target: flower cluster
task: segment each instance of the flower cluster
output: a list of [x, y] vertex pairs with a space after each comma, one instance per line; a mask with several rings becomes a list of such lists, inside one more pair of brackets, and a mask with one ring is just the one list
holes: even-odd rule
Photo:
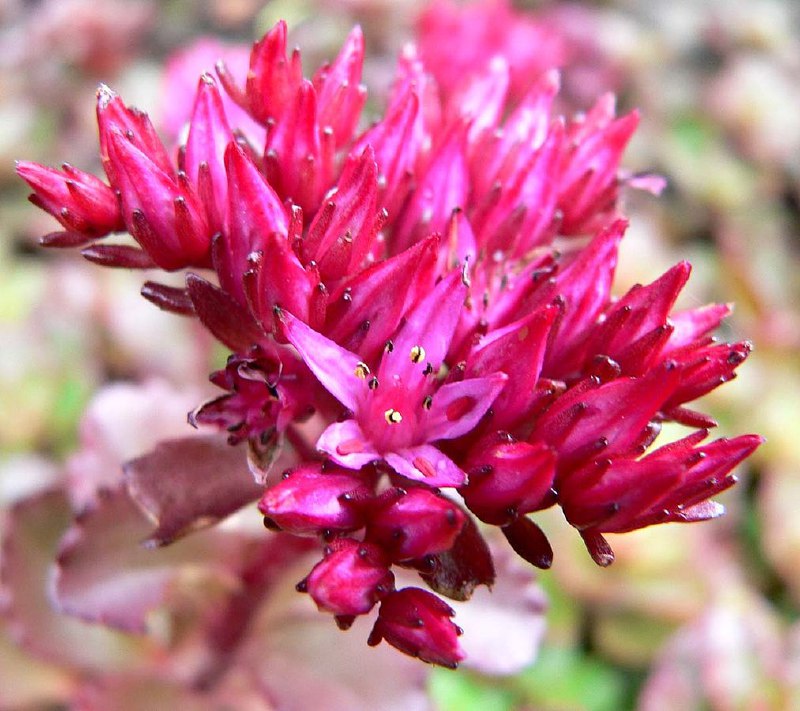
[[[483, 535], [495, 526], [519, 555], [537, 567], [548, 568], [553, 556], [547, 537], [528, 515], [558, 504], [599, 566], [611, 563], [614, 555], [604, 535], [665, 522], [691, 522], [719, 516], [723, 507], [709, 500], [735, 483], [731, 471], [762, 442], [755, 434], [704, 442], [715, 421], [686, 405], [731, 378], [750, 350], [748, 342], [720, 343], [710, 336], [730, 309], [722, 304], [671, 313], [691, 268], [682, 262], [651, 284], [636, 286], [617, 299], [610, 295], [619, 244], [627, 228], [617, 201], [624, 182], [656, 189], [657, 178], [622, 179], [619, 160], [638, 122], [637, 113], [616, 117], [613, 96], [602, 96], [587, 113], [569, 120], [551, 113], [560, 77], [547, 71], [517, 100], [511, 99], [512, 71], [504, 54], [490, 56], [443, 93], [411, 47], [402, 53], [384, 116], [364, 130], [359, 129], [366, 93], [360, 81], [365, 45], [360, 29], [353, 30], [336, 59], [306, 79], [298, 50], [288, 52], [286, 24], [279, 23], [253, 47], [245, 84], [241, 85], [223, 63], [199, 80], [185, 140], [174, 161], [147, 117], [104, 86], [97, 93], [100, 152], [108, 183], [66, 164], [61, 171], [22, 161], [17, 170], [33, 189], [32, 202], [52, 214], [64, 228], [42, 239], [50, 247], [80, 246], [86, 259], [108, 266], [188, 270], [184, 289], [147, 281], [142, 294], [163, 309], [195, 317], [232, 352], [226, 367], [210, 377], [225, 393], [192, 412], [190, 422], [226, 431], [231, 445], [247, 442], [252, 470], [265, 487], [258, 505], [269, 528], [321, 540], [324, 555], [297, 587], [344, 628], [379, 606], [369, 644], [388, 643], [427, 662], [454, 667], [463, 657], [451, 608], [438, 595], [465, 601], [478, 585], [493, 585], [495, 568]], [[678, 422], [689, 430], [683, 439], [652, 449], [663, 421]], [[401, 568], [418, 573], [427, 588], [399, 584]], [[127, 231], [137, 246], [109, 243], [107, 235]], [[247, 126], [234, 124], [226, 104], [246, 111]]]

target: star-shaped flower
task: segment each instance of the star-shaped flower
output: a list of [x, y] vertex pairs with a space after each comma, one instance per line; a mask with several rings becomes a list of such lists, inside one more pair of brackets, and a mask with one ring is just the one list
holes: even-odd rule
[[445, 360], [467, 293], [461, 273], [455, 269], [442, 279], [407, 315], [405, 322], [387, 344], [374, 372], [360, 357], [313, 330], [288, 312], [282, 312], [284, 334], [323, 386], [352, 413], [352, 418], [329, 425], [317, 442], [317, 447], [345, 468], [358, 469], [376, 460], [382, 460], [402, 476], [434, 486], [459, 486], [465, 483], [466, 475], [453, 461], [435, 446], [434, 442], [457, 438], [475, 427], [504, 387], [507, 377], [501, 372], [454, 382], [446, 382], [447, 365]]

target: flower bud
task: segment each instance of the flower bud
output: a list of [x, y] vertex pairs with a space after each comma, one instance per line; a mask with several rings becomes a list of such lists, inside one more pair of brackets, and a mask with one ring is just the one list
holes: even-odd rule
[[426, 662], [454, 669], [464, 656], [457, 639], [462, 632], [450, 619], [454, 614], [453, 610], [434, 594], [417, 588], [405, 588], [386, 597], [381, 604], [379, 615], [368, 640], [369, 646], [374, 646], [384, 640], [402, 652]]
[[463, 512], [452, 502], [426, 489], [420, 488], [413, 488], [406, 491], [397, 489], [397, 496], [392, 503], [376, 513], [368, 524], [366, 538], [382, 546], [396, 561], [411, 560], [450, 549], [464, 524], [465, 517]]
[[340, 531], [356, 530], [363, 525], [363, 517], [360, 508], [352, 502], [370, 497], [373, 493], [361, 477], [354, 474], [342, 472], [322, 472], [319, 465], [306, 465], [293, 471], [276, 485], [267, 490], [259, 503], [259, 510], [277, 526], [294, 534], [318, 534], [328, 529]]
[[30, 186], [35, 191], [31, 197], [32, 202], [52, 215], [68, 230], [83, 234], [90, 238], [99, 237], [124, 228], [118, 200], [112, 189], [97, 177], [79, 170], [67, 164], [63, 164], [63, 172], [30, 161], [19, 161], [16, 166], [16, 171]]
[[394, 588], [394, 576], [389, 569], [388, 562], [379, 547], [350, 539], [337, 539], [332, 545], [324, 559], [318, 563], [300, 587], [308, 592], [321, 610], [345, 617], [359, 615], [369, 612], [377, 601]]
[[556, 459], [555, 453], [543, 443], [509, 442], [496, 433], [479, 445], [469, 461], [470, 480], [468, 485], [460, 490], [469, 508], [484, 522], [499, 525], [510, 523], [517, 515], [529, 513], [537, 509], [549, 491], [553, 481]]

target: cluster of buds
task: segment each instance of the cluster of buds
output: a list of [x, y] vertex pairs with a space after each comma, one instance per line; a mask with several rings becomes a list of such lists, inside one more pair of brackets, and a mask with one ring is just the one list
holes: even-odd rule
[[[636, 112], [617, 118], [613, 97], [604, 96], [584, 115], [571, 119], [551, 115], [560, 76], [545, 70], [520, 99], [511, 100], [509, 59], [498, 53], [442, 92], [411, 47], [403, 52], [384, 116], [361, 133], [363, 37], [356, 28], [333, 63], [304, 79], [299, 51], [287, 52], [287, 27], [280, 22], [252, 49], [246, 83], [241, 87], [222, 63], [200, 78], [186, 136], [175, 163], [146, 117], [103, 86], [96, 97], [101, 155], [109, 185], [69, 166], [60, 171], [21, 161], [17, 170], [34, 190], [33, 201], [59, 220], [64, 229], [43, 239], [48, 246], [82, 246], [84, 257], [107, 266], [193, 270], [182, 289], [147, 281], [142, 294], [163, 309], [195, 317], [232, 352], [227, 367], [211, 377], [226, 393], [192, 412], [191, 422], [227, 431], [230, 444], [248, 443], [251, 466], [266, 488], [258, 506], [268, 528], [320, 539], [324, 555], [298, 586], [343, 628], [379, 606], [369, 644], [384, 641], [427, 662], [453, 667], [463, 658], [452, 610], [439, 596], [465, 601], [477, 585], [492, 585], [495, 571], [485, 535], [494, 526], [521, 557], [542, 569], [550, 566], [554, 553], [530, 514], [558, 504], [599, 566], [614, 560], [605, 535], [659, 523], [700, 521], [723, 512], [711, 499], [734, 483], [733, 469], [762, 442], [755, 434], [704, 443], [714, 420], [686, 405], [732, 377], [750, 350], [749, 343], [717, 343], [711, 335], [730, 309], [720, 304], [670, 313], [691, 269], [681, 262], [651, 284], [635, 286], [617, 300], [610, 296], [618, 250], [627, 225], [619, 210], [620, 158], [639, 120]], [[224, 105], [232, 100], [263, 128], [263, 135], [247, 135], [231, 122]], [[652, 447], [665, 420], [687, 427], [685, 438], [657, 448]], [[125, 229], [139, 246], [109, 244], [104, 238]], [[427, 588], [399, 585], [401, 567], [418, 576]], [[637, 178], [634, 186], [657, 187], [656, 178]]]

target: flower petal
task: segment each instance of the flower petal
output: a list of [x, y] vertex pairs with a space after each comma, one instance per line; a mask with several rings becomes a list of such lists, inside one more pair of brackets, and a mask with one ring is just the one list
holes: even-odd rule
[[363, 397], [368, 393], [367, 379], [369, 371], [356, 354], [346, 350], [321, 334], [316, 332], [290, 313], [282, 312], [280, 317], [282, 321], [284, 334], [288, 340], [299, 352], [303, 360], [326, 390], [347, 408], [354, 411], [358, 410]]
[[410, 479], [423, 482], [431, 487], [456, 487], [465, 483], [466, 475], [456, 464], [433, 445], [424, 444], [385, 454], [384, 459], [397, 473]]
[[343, 466], [350, 469], [358, 469], [374, 461], [381, 459], [381, 455], [376, 451], [355, 420], [347, 420], [343, 422], [332, 423], [322, 434], [316, 445], [318, 449], [330, 455], [333, 460]]
[[[382, 358], [378, 379], [384, 374], [396, 375], [410, 391], [421, 384], [426, 363], [431, 363], [435, 373], [447, 355], [467, 294], [460, 270], [453, 270], [447, 275], [407, 313], [407, 320], [393, 340], [394, 348]], [[424, 351], [424, 358], [417, 359], [411, 354], [421, 347]]]
[[475, 378], [447, 384], [438, 389], [434, 395], [425, 426], [427, 440], [432, 441], [443, 439], [452, 439], [467, 433], [475, 427], [503, 388], [509, 378], [503, 373], [495, 373], [489, 377]]

